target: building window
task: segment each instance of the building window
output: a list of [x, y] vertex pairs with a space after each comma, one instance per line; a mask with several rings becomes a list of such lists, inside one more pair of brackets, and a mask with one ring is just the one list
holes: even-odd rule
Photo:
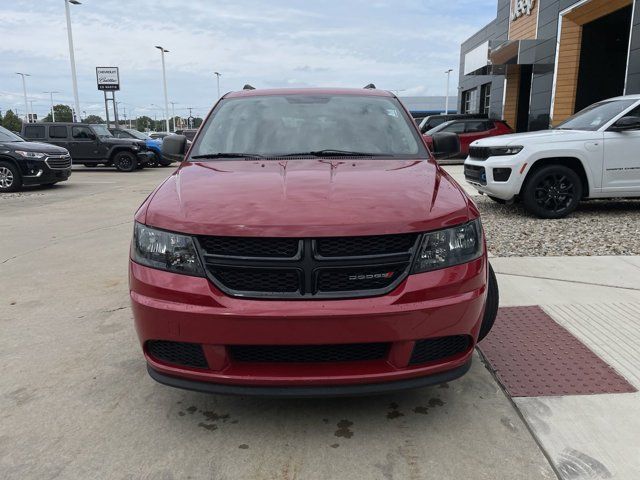
[[491, 96], [491, 83], [486, 84], [482, 85], [481, 89], [480, 106], [479, 113], [489, 115]]
[[462, 113], [467, 113], [474, 114], [478, 113], [478, 89], [477, 88], [465, 91], [464, 91], [462, 95]]

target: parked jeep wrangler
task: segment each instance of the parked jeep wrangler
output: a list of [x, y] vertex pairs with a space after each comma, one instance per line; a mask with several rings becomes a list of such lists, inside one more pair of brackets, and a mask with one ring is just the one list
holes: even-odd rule
[[66, 148], [71, 155], [74, 164], [82, 164], [88, 167], [101, 165], [114, 166], [120, 171], [130, 172], [142, 167], [155, 156], [146, 146], [144, 141], [132, 139], [115, 138], [104, 125], [96, 125], [73, 123], [56, 123], [27, 124], [23, 125], [21, 134], [26, 140], [31, 141], [48, 143]]

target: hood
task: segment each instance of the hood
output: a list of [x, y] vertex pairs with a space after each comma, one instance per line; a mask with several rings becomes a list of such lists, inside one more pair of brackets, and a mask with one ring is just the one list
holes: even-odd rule
[[160, 139], [152, 139], [150, 138], [145, 140], [147, 147], [152, 148], [161, 148], [162, 144], [162, 140]]
[[56, 155], [64, 155], [69, 153], [65, 148], [49, 144], [37, 142], [0, 142], [0, 146], [3, 148], [8, 148], [14, 150], [21, 150], [34, 152], [51, 154]]
[[263, 161], [214, 161], [184, 164], [156, 190], [150, 201], [138, 213], [137, 220], [152, 226], [185, 233], [230, 236], [287, 236], [294, 237], [386, 234], [433, 230], [462, 223], [470, 219], [468, 199], [455, 182], [432, 162], [425, 160], [312, 160]]
[[544, 130], [538, 131], [512, 134], [489, 137], [471, 143], [471, 146], [478, 146], [487, 147], [500, 146], [546, 144], [560, 142], [569, 142], [577, 140], [582, 141], [587, 141], [602, 138], [602, 132], [578, 130]]
[[103, 143], [113, 145], [131, 145], [135, 144], [141, 147], [146, 147], [145, 141], [136, 139], [121, 138], [111, 137], [101, 137], [100, 139]]

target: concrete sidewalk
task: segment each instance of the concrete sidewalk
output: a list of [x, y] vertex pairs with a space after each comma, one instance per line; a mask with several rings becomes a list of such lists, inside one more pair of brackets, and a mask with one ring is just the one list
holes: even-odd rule
[[[501, 305], [541, 305], [546, 312], [619, 373], [636, 388], [640, 389], [640, 257], [574, 257], [566, 258], [551, 257], [547, 258], [493, 258], [492, 262], [497, 273], [501, 289]], [[552, 462], [557, 473], [563, 479], [640, 479], [640, 393], [614, 394], [518, 398], [513, 399], [534, 435]]]

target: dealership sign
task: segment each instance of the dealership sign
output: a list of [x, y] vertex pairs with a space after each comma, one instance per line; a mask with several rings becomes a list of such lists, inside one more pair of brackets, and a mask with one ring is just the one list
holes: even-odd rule
[[118, 67], [96, 67], [97, 84], [98, 90], [109, 91], [116, 91], [120, 89], [119, 80], [119, 72]]
[[514, 21], [521, 17], [525, 15], [531, 15], [532, 10], [534, 6], [534, 0], [515, 0], [514, 9], [512, 17], [512, 21]]

